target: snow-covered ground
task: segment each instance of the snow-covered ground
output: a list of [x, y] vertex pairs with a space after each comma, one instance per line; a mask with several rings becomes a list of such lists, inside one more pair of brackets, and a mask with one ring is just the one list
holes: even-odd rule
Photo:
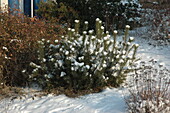
[[[7, 101], [9, 100], [4, 100], [0, 102], [0, 113], [29, 113], [126, 113], [126, 105], [124, 100], [124, 96], [128, 96], [127, 89], [114, 89], [116, 88], [111, 89], [107, 88], [107, 89], [100, 93], [91, 94], [79, 97], [80, 98], [69, 98], [64, 95], [55, 96], [51, 95], [45, 96], [40, 98], [36, 97], [34, 100], [28, 96], [24, 99], [21, 100], [17, 99], [11, 102]], [[161, 47], [157, 46], [155, 47], [151, 45], [148, 45], [148, 40], [143, 39], [139, 38], [136, 38], [136, 43], [140, 44], [140, 47], [139, 47], [137, 56], [146, 61], [152, 58], [159, 60], [157, 61], [163, 63], [170, 69], [170, 46]]]
[[[87, 96], [82, 96], [78, 98], [69, 98], [64, 95], [56, 96], [49, 95], [41, 98], [35, 98], [33, 101], [32, 98], [28, 98], [21, 100], [14, 100], [13, 102], [9, 103], [9, 106], [4, 106], [8, 104], [7, 101], [3, 101], [2, 106], [1, 104], [0, 110], [2, 112], [1, 110], [3, 109], [9, 113], [125, 113], [125, 102], [124, 102], [122, 90], [116, 89], [109, 89], [109, 88], [100, 93], [85, 95]], [[1, 107], [5, 107], [3, 108], [1, 108]]]

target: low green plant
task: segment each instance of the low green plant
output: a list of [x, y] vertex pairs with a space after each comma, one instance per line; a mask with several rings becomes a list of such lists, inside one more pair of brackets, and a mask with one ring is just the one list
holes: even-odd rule
[[105, 28], [102, 25], [102, 21], [97, 18], [96, 21], [96, 30], [91, 30], [87, 31], [88, 27], [88, 22], [85, 22], [84, 29], [83, 33], [79, 32], [80, 23], [79, 20], [75, 20], [75, 29], [68, 28], [67, 34], [60, 39], [62, 40], [55, 40], [54, 44], [50, 44], [50, 40], [41, 39], [43, 40], [38, 41], [39, 47], [39, 59], [38, 57], [39, 62], [35, 63], [31, 62], [30, 64], [33, 69], [30, 75], [30, 83], [36, 82], [41, 86], [46, 89], [61, 87], [77, 90], [86, 90], [100, 88], [107, 86], [119, 87], [124, 81], [128, 72], [133, 70], [130, 68], [137, 59], [136, 56], [136, 52], [139, 44], [133, 44], [134, 38], [132, 37], [128, 38], [128, 33], [130, 26], [126, 25], [125, 34], [122, 41], [117, 41], [117, 31], [114, 31], [113, 36], [114, 37], [110, 36], [108, 31], [105, 32]]

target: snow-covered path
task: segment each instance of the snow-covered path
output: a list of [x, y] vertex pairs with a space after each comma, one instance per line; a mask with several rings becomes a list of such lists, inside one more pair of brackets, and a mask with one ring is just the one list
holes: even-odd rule
[[[30, 98], [22, 100], [15, 100], [8, 105], [8, 101], [2, 101], [0, 104], [0, 113], [6, 112], [9, 113], [126, 113], [126, 107], [124, 99], [124, 94], [127, 95], [127, 90], [125, 89], [110, 89], [108, 88], [102, 92], [79, 97], [80, 98], [69, 98], [63, 95], [58, 96], [54, 96], [50, 95], [45, 97], [40, 98], [36, 98], [33, 100]], [[148, 60], [151, 58], [157, 59], [159, 62], [163, 62], [170, 70], [170, 46], [162, 47], [157, 47], [151, 46], [147, 44], [147, 40], [138, 38], [136, 38], [136, 43], [140, 44], [140, 46], [138, 52], [138, 56], [142, 58], [142, 60]], [[4, 110], [6, 111], [1, 111]]]

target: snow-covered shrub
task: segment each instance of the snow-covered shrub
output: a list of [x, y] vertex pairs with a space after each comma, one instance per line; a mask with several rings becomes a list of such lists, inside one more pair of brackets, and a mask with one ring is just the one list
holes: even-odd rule
[[70, 23], [70, 22], [74, 21], [74, 19], [78, 18], [78, 14], [77, 13], [74, 9], [70, 7], [65, 4], [61, 3], [63, 2], [58, 2], [54, 0], [47, 0], [46, 2], [42, 1], [38, 4], [38, 9], [36, 10], [36, 14], [40, 17], [41, 17], [52, 22], [56, 22], [62, 24]]
[[162, 9], [158, 8], [152, 9], [146, 8], [148, 9], [143, 9], [142, 13], [141, 14], [143, 15], [143, 19], [141, 19], [141, 24], [142, 22], [143, 26], [147, 26], [148, 28], [147, 33], [144, 33], [145, 37], [148, 37], [149, 39], [153, 39], [157, 41], [156, 44], [157, 45], [161, 45], [170, 44], [170, 8], [160, 8]]
[[134, 38], [132, 37], [128, 38], [128, 33], [130, 26], [126, 26], [125, 34], [122, 41], [117, 42], [117, 31], [114, 31], [113, 39], [102, 25], [102, 21], [97, 18], [96, 21], [96, 30], [91, 30], [87, 31], [88, 27], [88, 21], [85, 22], [83, 34], [79, 32], [80, 25], [79, 20], [75, 20], [75, 29], [68, 28], [67, 35], [63, 36], [61, 40], [55, 40], [54, 44], [50, 44], [49, 40], [42, 40], [38, 42], [40, 46], [39, 53], [39, 62], [30, 64], [33, 68], [32, 74], [30, 74], [30, 80], [40, 84], [41, 86], [46, 88], [55, 87], [59, 87], [72, 88], [76, 90], [92, 89], [99, 88], [106, 86], [112, 86], [116, 87], [120, 86], [120, 84], [124, 82], [126, 75], [129, 71], [132, 71], [130, 67], [137, 59], [135, 55], [139, 44], [133, 44]]
[[134, 24], [139, 22], [140, 12], [139, 14], [140, 7], [139, 0], [73, 0], [75, 1], [69, 0], [55, 0], [58, 2], [62, 2], [75, 9], [78, 13], [80, 20], [87, 21], [91, 24], [89, 24], [90, 29], [94, 28], [95, 26], [95, 24], [94, 23], [96, 18], [100, 18], [100, 19], [105, 21], [105, 26], [107, 30], [118, 29], [124, 29], [125, 25], [134, 25]]
[[[55, 23], [50, 23], [50, 22], [35, 18], [32, 18], [28, 17], [21, 13], [16, 9], [10, 10], [7, 6], [5, 11], [0, 10], [0, 67], [3, 71], [0, 72], [3, 76], [4, 77], [7, 84], [7, 85], [11, 86], [22, 86], [26, 84], [25, 80], [29, 77], [22, 75], [22, 70], [25, 69], [29, 70], [30, 66], [29, 67], [29, 63], [37, 60], [37, 56], [36, 52], [38, 48], [37, 47], [37, 40], [39, 40], [43, 38], [46, 38], [51, 40], [55, 39], [65, 31], [61, 28], [61, 26]], [[13, 13], [13, 11], [17, 12], [19, 13]]]
[[130, 97], [129, 96], [126, 100], [128, 107], [129, 112], [132, 113], [168, 113], [170, 110], [170, 70], [164, 67], [162, 63], [158, 64], [156, 60], [153, 59], [148, 62], [147, 63], [142, 61], [134, 72], [131, 76], [132, 77], [131, 82], [131, 87], [129, 87]]

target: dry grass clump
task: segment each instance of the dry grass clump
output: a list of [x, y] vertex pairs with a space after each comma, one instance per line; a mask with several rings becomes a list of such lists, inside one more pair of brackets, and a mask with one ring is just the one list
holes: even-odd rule
[[169, 75], [170, 77], [170, 71], [164, 67], [160, 63], [159, 65], [155, 63], [157, 61], [152, 60], [149, 65], [144, 62], [141, 63], [141, 69], [136, 71], [133, 75], [132, 73], [132, 87], [129, 88], [130, 95], [127, 99], [126, 97], [126, 102], [128, 106], [128, 109], [130, 113], [169, 113], [170, 109], [170, 80]]

